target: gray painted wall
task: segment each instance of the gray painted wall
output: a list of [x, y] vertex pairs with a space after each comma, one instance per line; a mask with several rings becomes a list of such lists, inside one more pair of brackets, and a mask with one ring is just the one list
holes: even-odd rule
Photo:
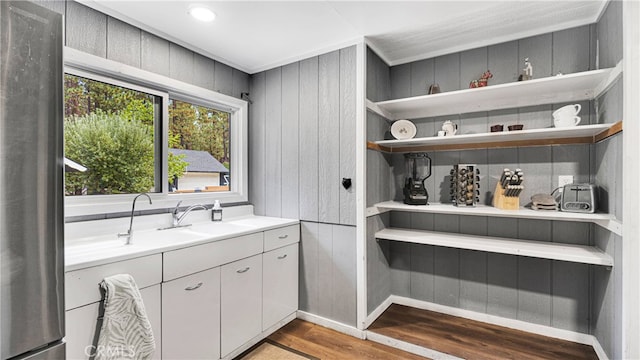
[[33, 1], [65, 16], [65, 45], [84, 52], [132, 66], [188, 83], [239, 98], [242, 92], [249, 92], [249, 75], [241, 71], [175, 44], [74, 1]]
[[[612, 305], [618, 290], [609, 278], [618, 276], [619, 267], [612, 271], [597, 266], [396, 242], [370, 241], [368, 267], [380, 270], [387, 265], [391, 288], [387, 290], [369, 277], [368, 285], [376, 290], [369, 289], [368, 311], [375, 309], [385, 297], [386, 292], [459, 308], [585, 333], [594, 333], [599, 338], [606, 337], [602, 344], [609, 355], [614, 344], [615, 323]], [[389, 99], [425, 95], [430, 84], [438, 83], [443, 92], [464, 89], [487, 68], [494, 73], [489, 85], [516, 81], [525, 57], [529, 57], [534, 68], [534, 77], [545, 77], [559, 72], [570, 73], [595, 69], [596, 43], [605, 27], [620, 26], [614, 15], [605, 15], [599, 24], [575, 28], [396, 66], [389, 68], [390, 82], [379, 81], [385, 65], [370, 52], [368, 77], [374, 84], [367, 84], [368, 98], [374, 101], [382, 99], [388, 83]], [[520, 198], [526, 203], [532, 194], [550, 191], [557, 187], [559, 175], [573, 175], [576, 182], [596, 182], [610, 193], [602, 207], [621, 216], [619, 185], [605, 174], [620, 174], [621, 135], [597, 145], [550, 146], [529, 148], [431, 152], [432, 176], [425, 182], [432, 202], [448, 202], [449, 171], [455, 163], [477, 163], [481, 171], [481, 202], [489, 204], [502, 167], [521, 167], [525, 173], [525, 192]], [[579, 223], [432, 214], [414, 214], [392, 212], [390, 226], [470, 234], [601, 246], [613, 255], [620, 251], [614, 236], [594, 225]], [[418, 128], [417, 137], [435, 135], [444, 120], [458, 122], [462, 134], [487, 132], [493, 124], [524, 124], [526, 128], [552, 127], [552, 111], [566, 104], [558, 104], [412, 120]], [[402, 155], [389, 156], [367, 151], [368, 178], [367, 206], [381, 200], [376, 194], [390, 194], [387, 199], [402, 200], [401, 188], [404, 174], [404, 161]], [[582, 103], [582, 123], [614, 122], [621, 119], [620, 84], [616, 85], [598, 101]], [[389, 125], [384, 119], [368, 114], [369, 139], [382, 139]], [[615, 66], [618, 59], [609, 57], [609, 52], [622, 54], [612, 43], [604, 55], [601, 42], [600, 67]], [[386, 256], [372, 256], [376, 251], [383, 252]], [[613, 29], [610, 33], [621, 34], [620, 29]], [[613, 41], [614, 35], [609, 35], [606, 41]], [[385, 174], [385, 162], [390, 166]], [[379, 180], [386, 175], [391, 180]]]
[[352, 226], [345, 226], [301, 221], [300, 269], [299, 308], [304, 311], [348, 325], [356, 327], [356, 249], [355, 238], [356, 228]]
[[[449, 306], [585, 333], [589, 332], [589, 313], [590, 269], [589, 265], [449, 248], [389, 241], [389, 268], [393, 294]], [[593, 229], [590, 224], [486, 217], [415, 213], [411, 214], [392, 212], [390, 216], [390, 226], [403, 228], [449, 232], [474, 235], [499, 236], [538, 241], [546, 241], [588, 245]]]
[[[602, 229], [595, 229], [595, 243], [613, 257], [615, 266], [610, 272], [594, 268], [592, 286], [591, 332], [598, 340], [609, 357], [613, 359], [622, 358], [622, 275], [624, 270], [622, 260], [622, 238]], [[593, 171], [592, 180], [599, 188], [599, 202], [602, 210], [615, 214], [619, 221], [623, 219], [622, 205], [623, 201], [622, 185], [623, 163], [622, 157], [623, 141], [622, 133], [595, 145], [592, 150]], [[622, 60], [623, 54], [622, 23], [622, 2], [611, 1], [596, 26], [597, 40], [599, 44], [599, 63], [601, 68], [612, 67]], [[596, 100], [598, 123], [613, 123], [622, 120], [623, 96], [623, 79], [621, 78], [604, 94]]]
[[372, 216], [367, 218], [366, 241], [367, 263], [367, 313], [370, 313], [392, 294], [393, 280], [391, 276], [390, 261], [390, 244], [386, 241], [378, 241], [375, 237], [375, 233], [380, 230], [390, 226], [390, 218], [388, 213]]
[[[359, 185], [355, 175], [355, 100], [356, 48], [353, 46], [252, 75], [250, 96], [254, 103], [250, 106], [250, 151], [249, 170], [251, 174], [249, 199], [254, 205], [256, 215], [297, 218], [301, 220], [333, 224], [355, 225], [355, 188]], [[341, 184], [342, 178], [352, 178], [353, 187], [345, 190]]]
[[[249, 132], [250, 151], [249, 166], [249, 199], [258, 215], [301, 219], [300, 296], [300, 310], [356, 327], [356, 274], [355, 199], [355, 189], [358, 185], [355, 173], [356, 47], [352, 46], [252, 75], [250, 82], [250, 97], [254, 103], [250, 105]], [[344, 189], [341, 184], [342, 178], [351, 178], [353, 184], [350, 189]]]

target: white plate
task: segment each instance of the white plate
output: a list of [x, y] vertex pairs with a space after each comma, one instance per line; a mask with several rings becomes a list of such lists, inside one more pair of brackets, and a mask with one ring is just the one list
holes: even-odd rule
[[391, 129], [391, 133], [396, 139], [401, 140], [411, 139], [411, 138], [415, 137], [417, 130], [415, 125], [411, 121], [407, 120], [397, 120], [392, 124]]

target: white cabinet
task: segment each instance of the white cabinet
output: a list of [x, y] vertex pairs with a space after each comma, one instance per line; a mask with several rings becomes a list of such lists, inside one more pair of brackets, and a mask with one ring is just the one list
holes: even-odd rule
[[298, 243], [296, 243], [280, 248], [263, 253], [263, 293], [262, 330], [265, 331], [287, 316], [295, 312], [298, 308]]
[[[88, 359], [101, 324], [98, 320], [101, 295], [98, 284], [105, 277], [121, 273], [131, 274], [139, 287], [154, 334], [157, 348], [152, 359], [209, 359], [232, 358], [270, 334], [264, 330], [273, 331], [275, 325], [291, 316], [298, 308], [298, 245], [300, 234], [299, 225], [296, 224], [219, 240], [145, 256], [67, 272], [65, 276], [67, 359]], [[263, 253], [265, 248], [271, 251]]]
[[[66, 344], [66, 358], [72, 360], [89, 359], [97, 340], [94, 336], [98, 333], [101, 322], [98, 321], [100, 302], [95, 302], [90, 304], [66, 311], [66, 334], [65, 338]], [[152, 359], [161, 359], [162, 338], [161, 329], [161, 297], [160, 284], [140, 290], [143, 300], [148, 318], [151, 324], [156, 344], [156, 349], [153, 355]]]
[[207, 270], [167, 282], [162, 284], [162, 318], [163, 336], [162, 359], [220, 359], [220, 353], [219, 339], [220, 333], [220, 267]]
[[221, 349], [223, 357], [253, 338], [262, 333], [262, 254], [260, 254], [225, 265], [221, 267]]

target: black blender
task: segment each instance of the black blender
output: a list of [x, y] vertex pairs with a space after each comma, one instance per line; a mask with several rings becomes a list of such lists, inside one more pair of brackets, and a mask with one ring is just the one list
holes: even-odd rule
[[431, 160], [427, 153], [409, 153], [404, 154], [405, 160], [406, 173], [404, 188], [403, 187], [404, 203], [410, 205], [427, 205], [429, 196], [424, 184], [424, 181], [431, 176]]

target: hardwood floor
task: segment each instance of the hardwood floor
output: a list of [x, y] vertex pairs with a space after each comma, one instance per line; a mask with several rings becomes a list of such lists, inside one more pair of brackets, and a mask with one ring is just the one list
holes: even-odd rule
[[386, 360], [393, 359], [419, 359], [424, 360], [425, 358], [390, 347], [369, 341], [358, 339], [315, 324], [296, 319], [271, 335], [268, 339], [296, 350], [323, 360], [328, 359], [382, 359]]
[[544, 359], [599, 359], [591, 346], [556, 339], [471, 320], [419, 309], [393, 304], [367, 329], [376, 333], [466, 359], [529, 359], [533, 360]]

